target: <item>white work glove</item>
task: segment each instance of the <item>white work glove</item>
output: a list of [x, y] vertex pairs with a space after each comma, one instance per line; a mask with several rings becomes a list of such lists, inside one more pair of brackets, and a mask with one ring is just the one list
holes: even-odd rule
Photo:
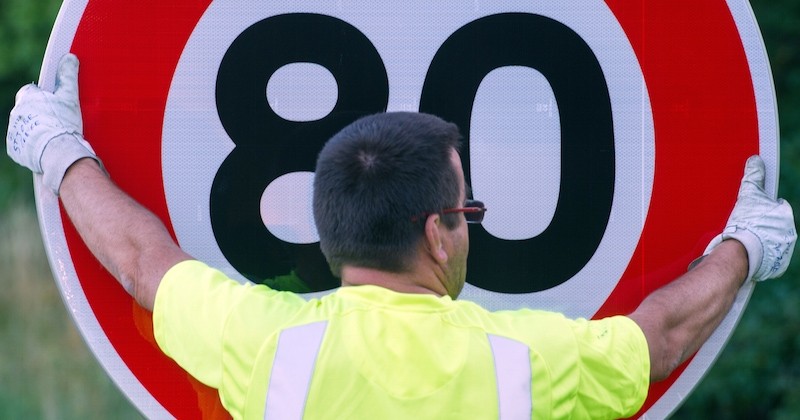
[[68, 168], [76, 161], [87, 156], [100, 162], [90, 145], [83, 137], [83, 127], [78, 92], [78, 58], [72, 54], [67, 54], [61, 59], [57, 73], [54, 93], [47, 92], [32, 83], [22, 87], [16, 95], [16, 103], [10, 114], [7, 138], [7, 153], [14, 161], [36, 173], [43, 174], [43, 184], [57, 195], [63, 178]]
[[736, 204], [722, 233], [714, 238], [706, 248], [704, 255], [709, 254], [713, 248], [726, 239], [735, 239], [743, 244], [748, 254], [749, 267], [747, 280], [761, 281], [779, 277], [786, 271], [792, 256], [797, 236], [791, 205], [783, 199], [774, 199], [767, 194], [764, 188], [765, 178], [765, 164], [759, 156], [751, 156], [747, 161]]

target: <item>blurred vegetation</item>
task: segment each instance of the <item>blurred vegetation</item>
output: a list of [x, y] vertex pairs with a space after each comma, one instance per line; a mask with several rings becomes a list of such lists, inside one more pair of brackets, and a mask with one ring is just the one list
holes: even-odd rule
[[[15, 93], [22, 84], [38, 80], [38, 76], [48, 37], [51, 30], [61, 2], [57, 0], [39, 0], [35, 1], [17, 0], [2, 0], [0, 4], [0, 122], [4, 135], [8, 126], [8, 113], [13, 106]], [[19, 167], [4, 156], [0, 161], [0, 212], [13, 201], [32, 201], [31, 177], [29, 171]]]
[[0, 296], [0, 419], [128, 419], [141, 418], [139, 413], [114, 385], [88, 349], [65, 308], [46, 261], [44, 248], [38, 232], [36, 216], [30, 205], [13, 204], [2, 212], [0, 220], [0, 264], [3, 274], [3, 292]]
[[[135, 418], [140, 417], [99, 366], [76, 330], [64, 307], [47, 265], [36, 222], [30, 174], [3, 156], [0, 160], [0, 265], [2, 272], [3, 292], [0, 296], [0, 418]], [[782, 280], [757, 287], [738, 327], [715, 365], [674, 416], [678, 418], [760, 418], [783, 419], [797, 418], [800, 408], [800, 305], [799, 263], [796, 259]], [[782, 140], [780, 194], [800, 210], [800, 0], [756, 0], [751, 2], [765, 39], [777, 89]], [[47, 40], [60, 4], [58, 0], [2, 0], [0, 4], [0, 125], [5, 130], [16, 90], [23, 84], [37, 79]]]
[[[66, 310], [47, 263], [33, 204], [32, 179], [30, 172], [16, 165], [3, 154], [0, 160], [0, 281], [3, 291], [0, 295], [0, 419], [141, 419], [140, 414], [120, 392], [94, 358]], [[0, 5], [0, 124], [5, 138], [9, 112], [13, 105], [15, 93], [22, 84], [37, 80], [48, 38], [61, 3], [57, 0], [1, 0]]]

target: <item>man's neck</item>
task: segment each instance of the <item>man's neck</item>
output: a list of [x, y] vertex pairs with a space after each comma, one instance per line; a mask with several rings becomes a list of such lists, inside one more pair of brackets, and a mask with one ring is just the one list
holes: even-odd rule
[[342, 268], [342, 286], [376, 285], [391, 290], [402, 293], [433, 294], [439, 296], [447, 295], [440, 282], [432, 275], [432, 281], [416, 272], [396, 273], [362, 267], [346, 266]]

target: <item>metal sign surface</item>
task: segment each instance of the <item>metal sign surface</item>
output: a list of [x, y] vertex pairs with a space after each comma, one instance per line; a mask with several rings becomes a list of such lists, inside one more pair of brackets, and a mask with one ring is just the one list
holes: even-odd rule
[[[769, 166], [768, 189], [776, 192], [778, 148], [775, 96], [764, 46], [747, 1], [669, 2], [586, 1], [576, 5], [555, 1], [415, 1], [155, 1], [67, 0], [63, 5], [46, 54], [40, 84], [51, 89], [58, 57], [71, 50], [81, 58], [80, 84], [86, 135], [118, 184], [162, 219], [186, 251], [240, 280], [292, 285], [311, 297], [326, 293], [337, 284], [322, 267], [310, 207], [315, 156], [328, 136], [361, 115], [387, 110], [428, 111], [458, 124], [466, 138], [461, 160], [474, 194], [491, 208], [482, 226], [472, 227], [468, 282], [462, 296], [490, 309], [541, 308], [587, 318], [628, 313], [651, 291], [675, 279], [723, 226], [733, 205], [745, 157], [759, 152]], [[91, 256], [61, 212], [57, 200], [37, 182], [37, 205], [50, 262], [66, 303], [93, 352], [125, 394], [148, 416], [214, 417], [222, 413], [215, 392], [197, 383], [160, 353], [153, 340], [150, 315], [136, 305]], [[727, 319], [705, 346], [668, 380], [652, 386], [641, 415], [664, 417], [676, 407], [712, 365], [744, 309], [751, 288], [744, 287]]]

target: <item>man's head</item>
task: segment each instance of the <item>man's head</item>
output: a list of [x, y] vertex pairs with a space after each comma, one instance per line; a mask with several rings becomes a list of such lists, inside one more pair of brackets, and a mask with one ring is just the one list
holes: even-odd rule
[[[456, 126], [431, 115], [416, 113], [398, 112], [373, 115], [359, 119], [331, 138], [321, 152], [318, 159], [314, 186], [314, 213], [322, 249], [335, 275], [340, 276], [343, 265], [376, 269], [389, 272], [400, 273], [410, 270], [418, 251], [418, 246], [425, 233], [425, 214], [436, 213], [445, 208], [461, 207], [464, 191], [463, 172], [453, 164], [453, 156], [460, 143], [460, 135]], [[441, 223], [449, 229], [455, 229], [464, 217], [457, 214], [441, 215]]]

